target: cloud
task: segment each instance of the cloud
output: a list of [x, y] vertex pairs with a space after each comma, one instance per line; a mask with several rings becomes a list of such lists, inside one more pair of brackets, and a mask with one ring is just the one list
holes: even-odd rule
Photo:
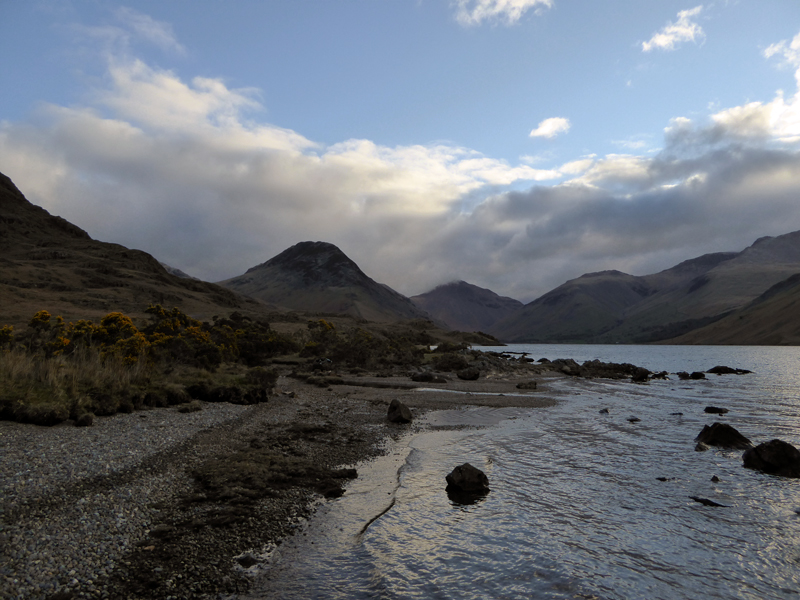
[[680, 11], [676, 22], [669, 23], [653, 35], [650, 40], [642, 43], [642, 48], [643, 52], [649, 52], [655, 49], [670, 51], [675, 49], [681, 43], [705, 38], [705, 34], [702, 29], [692, 18], [698, 16], [703, 9], [702, 4], [692, 9]]
[[457, 7], [456, 18], [462, 26], [474, 26], [481, 25], [484, 21], [495, 22], [502, 22], [507, 25], [511, 25], [517, 22], [529, 10], [533, 9], [536, 14], [547, 8], [552, 8], [554, 0], [456, 0], [452, 3]]
[[[337, 244], [371, 276], [410, 296], [458, 278], [527, 301], [584, 272], [615, 269], [637, 274], [652, 273], [707, 252], [742, 249], [757, 238], [800, 229], [800, 170], [798, 96], [779, 93], [771, 100], [717, 110], [705, 120], [673, 119], [665, 129], [662, 149], [642, 154], [630, 148], [618, 154], [586, 155], [545, 170], [535, 156], [513, 165], [452, 143], [387, 146], [365, 139], [350, 139], [326, 146], [295, 131], [258, 120], [264, 113], [257, 90], [229, 87], [221, 78], [182, 79], [176, 74], [124, 55], [108, 61], [104, 87], [86, 95], [85, 106], [48, 106], [25, 122], [0, 122], [0, 167], [32, 201], [86, 229], [95, 238], [141, 249], [195, 276], [214, 281], [237, 275], [303, 240], [324, 240]], [[789, 42], [769, 53], [768, 60], [793, 61]]]
[[181, 54], [185, 54], [186, 50], [177, 40], [170, 24], [154, 20], [151, 16], [140, 13], [128, 7], [119, 7], [114, 13], [117, 19], [128, 29], [133, 32], [142, 39], [146, 40], [166, 51], [171, 51]]
[[[97, 238], [147, 250], [162, 260], [210, 281], [234, 276], [303, 239], [321, 239], [365, 249], [364, 254], [376, 259], [383, 253], [375, 248], [421, 248], [416, 236], [437, 236], [438, 221], [461, 211], [463, 198], [480, 190], [525, 181], [556, 180], [563, 175], [557, 170], [509, 164], [467, 148], [444, 144], [385, 147], [369, 140], [353, 139], [325, 147], [294, 131], [249, 119], [262, 109], [253, 90], [230, 89], [219, 79], [197, 78], [185, 83], [175, 73], [151, 67], [140, 60], [114, 59], [108, 63], [108, 87], [91, 94], [95, 106], [74, 107], [46, 106], [36, 118], [36, 125], [3, 123], [0, 127], [0, 163], [30, 199], [84, 227]], [[409, 250], [398, 250], [391, 260], [402, 273]], [[409, 262], [421, 262], [424, 258], [416, 255]]]
[[163, 51], [183, 56], [187, 54], [185, 47], [178, 41], [170, 24], [154, 20], [150, 16], [127, 7], [119, 7], [112, 13], [114, 24], [88, 26], [77, 24], [71, 24], [66, 27], [80, 38], [88, 39], [92, 42], [99, 42], [107, 57], [129, 55], [134, 42], [144, 42], [154, 45]]
[[541, 121], [536, 128], [531, 131], [529, 135], [531, 137], [543, 137], [551, 139], [560, 134], [568, 132], [571, 126], [570, 120], [560, 117], [553, 117]]

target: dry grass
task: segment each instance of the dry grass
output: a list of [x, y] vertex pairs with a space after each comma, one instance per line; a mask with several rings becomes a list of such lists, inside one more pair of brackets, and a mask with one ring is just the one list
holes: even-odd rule
[[120, 409], [120, 398], [130, 389], [147, 384], [150, 379], [152, 370], [144, 360], [131, 365], [123, 364], [123, 359], [113, 356], [101, 357], [100, 351], [90, 348], [82, 348], [68, 356], [59, 356], [48, 358], [31, 354], [22, 349], [13, 349], [0, 352], [0, 412], [4, 418], [46, 424], [53, 424], [86, 412], [112, 414]]

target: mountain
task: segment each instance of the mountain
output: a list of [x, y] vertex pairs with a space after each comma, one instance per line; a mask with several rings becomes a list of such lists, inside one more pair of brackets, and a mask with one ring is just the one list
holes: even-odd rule
[[45, 210], [30, 203], [8, 177], [0, 173], [0, 324], [22, 325], [27, 323], [35, 312], [44, 309], [70, 320], [85, 318], [95, 319], [113, 311], [121, 311], [132, 316], [142, 316], [150, 302], [178, 308], [199, 318], [208, 318], [224, 309], [262, 312], [267, 308], [255, 301], [213, 284], [172, 276], [148, 253], [94, 240], [83, 230], [60, 217], [51, 215]]
[[710, 345], [725, 344], [748, 345], [800, 345], [800, 274], [795, 274], [773, 286], [763, 294], [744, 307], [709, 325], [668, 341], [674, 344], [706, 344]]
[[454, 330], [467, 332], [486, 331], [495, 323], [523, 306], [522, 302], [506, 297], [502, 297], [491, 291], [462, 281], [458, 281], [438, 286], [429, 292], [409, 298], [415, 305]]
[[311, 312], [345, 314], [368, 320], [385, 322], [420, 318], [429, 319], [429, 315], [417, 307], [407, 298], [385, 285], [376, 282], [363, 273], [360, 268], [337, 247], [331, 243], [306, 241], [296, 244], [264, 263], [249, 269], [241, 275], [218, 283], [237, 292], [289, 310]]
[[512, 315], [496, 323], [489, 332], [507, 342], [586, 343], [642, 343], [675, 338], [725, 318], [730, 313], [744, 307], [776, 284], [800, 271], [800, 231], [781, 236], [761, 238], [743, 251], [709, 254], [686, 261], [659, 273], [643, 276], [634, 276], [615, 271], [588, 274], [569, 281], [525, 306]]

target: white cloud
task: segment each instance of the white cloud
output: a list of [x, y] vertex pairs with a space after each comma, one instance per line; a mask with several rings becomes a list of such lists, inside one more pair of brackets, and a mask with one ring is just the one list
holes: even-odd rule
[[[632, 151], [602, 156], [587, 155], [549, 169], [534, 166], [554, 163], [554, 155], [522, 157], [518, 166], [451, 143], [386, 146], [367, 139], [350, 139], [326, 147], [294, 131], [254, 120], [263, 111], [255, 90], [229, 88], [222, 79], [196, 78], [188, 81], [134, 59], [118, 58], [108, 63], [107, 87], [88, 96], [89, 106], [49, 106], [28, 123], [0, 123], [0, 167], [31, 200], [83, 227], [96, 238], [146, 250], [167, 263], [211, 281], [237, 275], [302, 240], [324, 240], [337, 244], [371, 276], [411, 296], [458, 277], [526, 301], [581, 273], [615, 268], [636, 274], [654, 272], [705, 252], [741, 249], [758, 237], [800, 229], [800, 152], [790, 143], [800, 132], [797, 97], [779, 94], [771, 101], [717, 110], [703, 125], [678, 117], [666, 127], [664, 150], [643, 156]], [[769, 54], [789, 60], [790, 43]], [[526, 191], [506, 191], [525, 184]]]
[[650, 40], [642, 43], [642, 50], [647, 53], [654, 49], [667, 50], [674, 50], [678, 44], [689, 41], [696, 41], [705, 37], [703, 30], [692, 18], [698, 16], [703, 9], [702, 4], [692, 9], [681, 11], [679, 12], [677, 21], [668, 24], [663, 28], [652, 36]]
[[231, 90], [219, 79], [196, 78], [187, 84], [172, 72], [156, 69], [138, 60], [113, 60], [109, 65], [109, 87], [92, 95], [98, 107], [48, 107], [38, 116], [40, 126], [0, 125], [0, 163], [30, 199], [84, 227], [95, 237], [147, 250], [167, 262], [206, 279], [217, 280], [233, 276], [306, 238], [369, 245], [368, 257], [377, 260], [379, 246], [396, 249], [398, 258], [421, 246], [414, 241], [420, 235], [436, 236], [436, 221], [461, 208], [461, 199], [484, 188], [561, 178], [559, 171], [510, 164], [452, 144], [382, 146], [369, 140], [355, 139], [324, 147], [291, 130], [248, 120], [245, 115], [262, 109], [252, 90]]
[[568, 132], [571, 126], [570, 120], [562, 117], [553, 117], [541, 121], [536, 128], [531, 131], [529, 135], [531, 137], [543, 137], [551, 139], [560, 134]]
[[172, 29], [171, 25], [163, 22], [157, 21], [148, 15], [140, 13], [128, 7], [120, 7], [114, 12], [117, 19], [141, 38], [150, 42], [167, 51], [173, 51], [181, 54], [185, 54], [186, 50], [177, 40]]
[[533, 9], [537, 14], [546, 8], [552, 8], [554, 0], [456, 0], [452, 3], [457, 6], [456, 17], [459, 23], [465, 26], [481, 25], [484, 21], [497, 22], [503, 22], [508, 25], [516, 23], [528, 10]]

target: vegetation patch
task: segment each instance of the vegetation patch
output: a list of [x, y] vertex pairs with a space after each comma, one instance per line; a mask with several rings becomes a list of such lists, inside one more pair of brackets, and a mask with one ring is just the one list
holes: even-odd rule
[[0, 418], [43, 425], [53, 425], [88, 413], [103, 416], [145, 408], [186, 404], [193, 400], [250, 404], [266, 401], [278, 377], [277, 372], [264, 366], [272, 356], [299, 351], [295, 340], [272, 330], [268, 323], [252, 320], [235, 313], [228, 318], [215, 320], [213, 324], [199, 322], [176, 308], [167, 310], [159, 305], [151, 305], [146, 311], [150, 318], [140, 329], [130, 317], [118, 312], [109, 313], [97, 323], [86, 320], [68, 323], [42, 309], [30, 319], [27, 330], [17, 336], [12, 326], [0, 326]]

